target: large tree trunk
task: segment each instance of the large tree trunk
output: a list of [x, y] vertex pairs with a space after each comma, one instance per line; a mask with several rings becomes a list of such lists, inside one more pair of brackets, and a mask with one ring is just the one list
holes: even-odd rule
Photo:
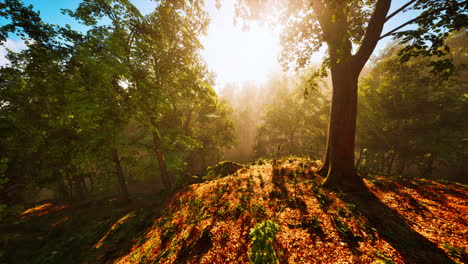
[[322, 167], [317, 171], [323, 175], [325, 171], [327, 175], [323, 185], [327, 187], [337, 188], [346, 191], [362, 191], [366, 190], [365, 184], [356, 172], [354, 164], [354, 153], [357, 107], [357, 95], [358, 79], [360, 72], [371, 55], [380, 37], [390, 5], [391, 0], [377, 0], [374, 12], [371, 17], [361, 44], [357, 52], [352, 56], [352, 43], [348, 37], [349, 27], [346, 11], [347, 1], [331, 1], [328, 6], [319, 0], [314, 0], [312, 3], [326, 42], [327, 42], [330, 60], [333, 90], [326, 155]]
[[165, 188], [169, 189], [170, 188], [172, 184], [169, 178], [168, 171], [167, 173], [167, 168], [163, 152], [162, 153], [161, 148], [160, 141], [158, 133], [154, 131], [153, 134], [153, 144], [161, 175], [161, 179], [163, 184]]
[[357, 98], [358, 78], [360, 71], [359, 66], [354, 65], [352, 60], [335, 64], [331, 69], [333, 88], [332, 101], [327, 150], [327, 155], [323, 164], [328, 166], [327, 176], [323, 184], [326, 187], [337, 188], [346, 191], [361, 191], [366, 189], [363, 180], [357, 173], [355, 169], [354, 160], [355, 132], [356, 128], [357, 104]]
[[112, 152], [112, 157], [117, 175], [120, 188], [120, 192], [122, 201], [127, 203], [129, 202], [129, 198], [127, 186], [124, 175], [121, 165], [119, 156], [118, 151], [118, 150], [114, 148], [110, 151]]

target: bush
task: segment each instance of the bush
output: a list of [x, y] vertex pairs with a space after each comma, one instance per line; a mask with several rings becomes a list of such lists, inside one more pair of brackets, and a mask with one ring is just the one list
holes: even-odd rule
[[261, 223], [257, 223], [254, 228], [250, 229], [250, 235], [252, 239], [252, 245], [249, 254], [250, 263], [261, 264], [268, 264], [279, 263], [279, 260], [277, 254], [274, 250], [274, 245], [275, 235], [280, 229], [279, 225], [275, 221], [267, 220]]

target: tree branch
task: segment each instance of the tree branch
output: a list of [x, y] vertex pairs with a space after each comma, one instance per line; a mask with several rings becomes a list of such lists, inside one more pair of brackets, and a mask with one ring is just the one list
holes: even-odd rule
[[411, 5], [418, 0], [412, 0], [410, 1], [401, 7], [397, 10], [393, 12], [393, 13], [386, 17], [385, 22], [386, 22], [392, 18], [392, 17], [396, 15], [402, 11], [407, 7]]
[[417, 18], [411, 20], [397, 27], [383, 35], [379, 38], [379, 40], [392, 35], [394, 33], [400, 29], [408, 25], [413, 23], [419, 19], [421, 17], [417, 17]]
[[358, 65], [361, 69], [367, 61], [374, 50], [379, 40], [379, 37], [382, 32], [388, 11], [389, 11], [391, 2], [390, 0], [378, 0], [373, 14], [370, 20], [364, 37], [361, 45], [358, 51], [354, 56]]
[[421, 15], [415, 18], [404, 23], [390, 31], [386, 33], [379, 38], [379, 40], [384, 38], [390, 36], [400, 29], [406, 26], [415, 22], [420, 19], [447, 9], [468, 3], [468, 1], [464, 1], [464, 2], [457, 3], [450, 6], [440, 8], [427, 13]]
[[326, 17], [328, 16], [324, 13], [326, 13], [326, 9], [322, 1], [323, 0], [312, 0], [311, 2], [313, 9], [314, 12], [318, 19], [321, 28], [325, 36], [328, 32], [328, 25]]

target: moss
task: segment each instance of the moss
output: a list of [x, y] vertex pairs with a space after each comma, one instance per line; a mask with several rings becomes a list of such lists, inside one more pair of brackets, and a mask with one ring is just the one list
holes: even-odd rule
[[236, 172], [238, 170], [244, 167], [240, 164], [235, 162], [229, 161], [224, 161], [219, 163], [214, 166], [211, 166], [206, 169], [205, 176], [202, 178], [207, 181], [218, 179], [226, 176]]

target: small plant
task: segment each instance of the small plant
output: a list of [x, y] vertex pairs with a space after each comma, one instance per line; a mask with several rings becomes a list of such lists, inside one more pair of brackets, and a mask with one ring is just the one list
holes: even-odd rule
[[333, 201], [320, 189], [316, 187], [315, 190], [316, 195], [315, 195], [322, 208], [325, 210], [328, 208]]
[[357, 241], [361, 239], [362, 238], [358, 235], [355, 235], [350, 227], [337, 216], [334, 216], [332, 220], [337, 230], [343, 238], [344, 238], [351, 241]]
[[353, 212], [357, 212], [357, 205], [353, 203], [345, 203], [345, 204], [350, 211]]
[[255, 163], [258, 165], [265, 165], [266, 163], [266, 162], [261, 156]]
[[252, 245], [249, 253], [249, 257], [250, 263], [259, 264], [270, 264], [279, 263], [278, 256], [274, 249], [275, 234], [280, 230], [279, 226], [275, 221], [267, 220], [261, 223], [257, 223], [254, 227], [250, 229], [250, 236], [252, 239]]
[[307, 206], [304, 200], [300, 198], [296, 197], [292, 196], [294, 197], [289, 197], [285, 202], [286, 207], [288, 207], [294, 209], [299, 209], [302, 211], [306, 211]]
[[260, 183], [260, 187], [263, 188], [264, 188], [265, 184], [264, 180], [261, 174], [259, 172], [258, 176]]
[[222, 197], [227, 190], [227, 184], [220, 185], [219, 182], [216, 186], [215, 190], [216, 190], [215, 194], [212, 195], [213, 204], [218, 205]]
[[225, 231], [224, 230], [221, 236], [221, 240], [225, 242], [229, 239], [229, 236], [227, 232]]
[[162, 233], [160, 239], [161, 239], [161, 243], [164, 244], [169, 241], [170, 241], [173, 236], [177, 233], [178, 229], [177, 225], [172, 224], [171, 222], [167, 222], [162, 228]]
[[305, 229], [306, 227], [309, 231], [314, 232], [318, 234], [323, 234], [323, 230], [321, 226], [321, 222], [320, 221], [316, 215], [313, 215], [311, 220], [309, 221], [305, 220], [307, 219], [303, 219], [301, 220], [301, 224]]
[[394, 264], [395, 262], [390, 259], [383, 254], [383, 253], [378, 250], [377, 250], [373, 252], [375, 253], [374, 254], [377, 259], [376, 259], [378, 263], [387, 264]]
[[260, 204], [253, 204], [251, 208], [251, 214], [257, 218], [257, 219], [261, 219], [266, 217], [267, 215], [266, 210], [264, 206]]
[[188, 203], [189, 210], [191, 215], [190, 219], [190, 223], [196, 224], [197, 223], [207, 217], [207, 215], [205, 215], [204, 205], [204, 201], [203, 200], [196, 197], [194, 198], [189, 200]]
[[273, 147], [273, 152], [272, 154], [273, 158], [272, 162], [273, 168], [273, 174], [274, 176], [278, 176], [280, 173], [279, 168], [278, 168], [281, 162], [279, 159], [281, 147], [281, 144], [280, 144], [275, 147]]
[[448, 251], [448, 255], [461, 259], [463, 261], [464, 261], [468, 260], [468, 253], [466, 248], [453, 246], [449, 244], [445, 243], [441, 245]]
[[236, 219], [240, 217], [243, 213], [245, 209], [240, 202], [239, 204], [237, 204], [234, 210], [234, 216]]
[[247, 177], [247, 183], [246, 185], [247, 191], [252, 192], [253, 192], [253, 188], [255, 184], [254, 179], [253, 181], [253, 176], [251, 173], [248, 179]]
[[348, 213], [346, 209], [342, 207], [338, 207], [338, 215], [344, 218], [347, 218], [348, 217]]
[[249, 206], [250, 202], [250, 195], [243, 193], [239, 199], [240, 200], [240, 204], [245, 208], [247, 208]]

